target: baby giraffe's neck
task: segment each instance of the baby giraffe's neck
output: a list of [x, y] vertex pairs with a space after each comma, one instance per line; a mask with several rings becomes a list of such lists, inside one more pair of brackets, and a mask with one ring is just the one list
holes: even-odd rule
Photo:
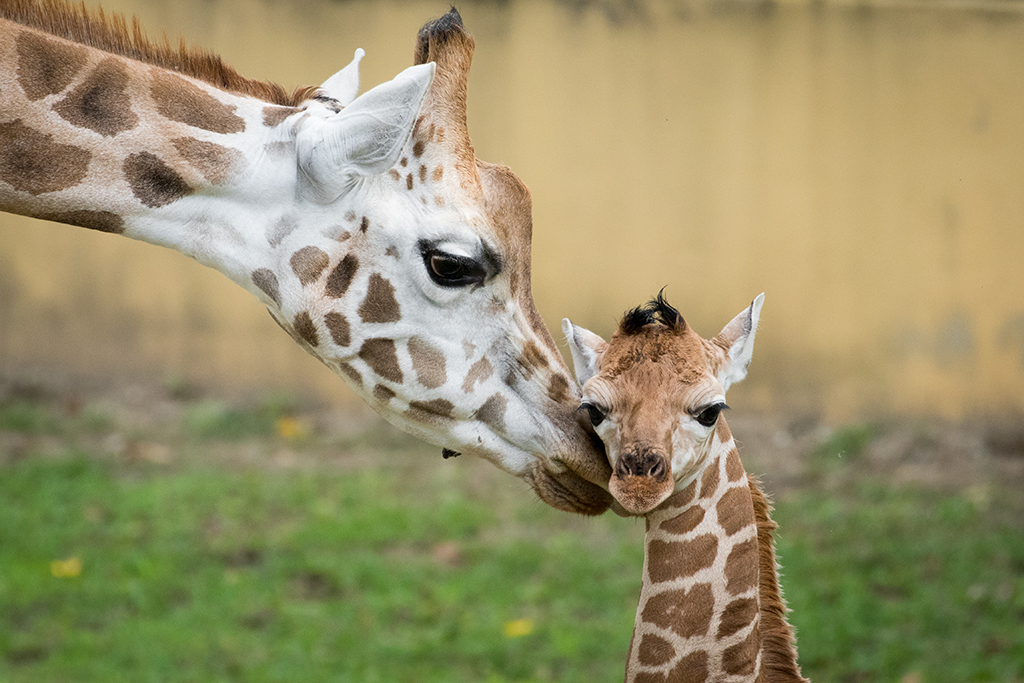
[[720, 419], [707, 464], [694, 480], [647, 515], [643, 581], [626, 671], [626, 683], [680, 683], [718, 681], [733, 683], [764, 683], [804, 681], [797, 666], [793, 635], [779, 589], [772, 536], [775, 525], [769, 518], [769, 505], [754, 479], [747, 477], [724, 419]]

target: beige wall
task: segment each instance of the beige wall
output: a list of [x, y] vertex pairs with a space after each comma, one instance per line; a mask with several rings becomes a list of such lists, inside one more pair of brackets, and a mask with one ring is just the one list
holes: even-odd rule
[[[729, 399], [751, 410], [819, 411], [835, 419], [922, 413], [955, 417], [1020, 415], [1024, 408], [1024, 16], [1017, 12], [780, 6], [771, 11], [745, 11], [723, 3], [677, 11], [653, 2], [649, 16], [613, 22], [596, 10], [574, 11], [554, 2], [513, 1], [499, 6], [465, 5], [463, 15], [478, 44], [470, 90], [470, 127], [479, 157], [512, 165], [534, 196], [534, 290], [538, 306], [553, 330], [562, 316], [608, 335], [621, 312], [662, 288], [700, 333], [713, 334], [762, 290], [768, 293], [750, 377]], [[258, 303], [219, 275], [166, 250], [73, 228], [0, 215], [0, 372], [180, 377], [219, 387], [311, 393], [333, 400], [355, 400], [339, 379], [306, 355], [276, 327]], [[448, 9], [443, 2], [272, 2], [236, 0], [117, 0], [104, 6], [137, 13], [152, 33], [182, 34], [220, 54], [243, 73], [294, 86], [323, 80], [364, 46], [364, 85], [384, 81], [409, 63], [418, 25]]]

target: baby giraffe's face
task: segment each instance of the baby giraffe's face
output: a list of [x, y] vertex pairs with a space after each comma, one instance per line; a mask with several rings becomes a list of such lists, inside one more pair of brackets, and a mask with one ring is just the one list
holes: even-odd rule
[[726, 406], [725, 393], [729, 386], [745, 377], [764, 295], [757, 296], [752, 305], [730, 322], [717, 336], [707, 341], [692, 331], [679, 313], [660, 294], [654, 301], [626, 312], [610, 342], [563, 319], [563, 330], [569, 342], [577, 378], [583, 390], [582, 410], [586, 410], [604, 445], [613, 471], [609, 491], [628, 513], [642, 515], [653, 510], [675, 490], [680, 481], [687, 483], [707, 463], [714, 444], [716, 429]]

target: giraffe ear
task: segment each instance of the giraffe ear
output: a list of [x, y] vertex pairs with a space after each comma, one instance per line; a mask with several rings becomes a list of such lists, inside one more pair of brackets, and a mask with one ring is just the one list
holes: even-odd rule
[[608, 347], [608, 343], [603, 340], [600, 336], [573, 324], [567, 318], [562, 320], [562, 329], [568, 343], [573, 362], [574, 370], [578, 384], [582, 388], [589, 379], [598, 373], [599, 366]]
[[336, 100], [343, 106], [347, 106], [355, 100], [358, 93], [359, 83], [359, 65], [365, 54], [364, 50], [360, 48], [355, 51], [353, 59], [348, 65], [325, 81], [320, 87], [321, 92]]
[[733, 319], [712, 341], [726, 351], [726, 357], [718, 373], [718, 378], [724, 390], [728, 390], [729, 386], [745, 378], [752, 355], [754, 341], [760, 313], [764, 300], [764, 293], [761, 293], [748, 308]]
[[339, 113], [325, 118], [308, 117], [296, 134], [296, 149], [299, 167], [314, 198], [323, 203], [331, 203], [363, 177], [383, 173], [396, 163], [409, 137], [435, 72], [435, 64], [429, 63], [408, 68], [393, 79], [366, 92]]

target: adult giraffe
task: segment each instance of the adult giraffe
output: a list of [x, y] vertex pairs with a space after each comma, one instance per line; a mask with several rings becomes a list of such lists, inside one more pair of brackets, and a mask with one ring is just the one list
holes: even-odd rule
[[445, 449], [479, 455], [529, 483], [542, 500], [559, 509], [598, 515], [610, 506], [608, 461], [578, 412], [579, 392], [533, 304], [530, 288], [531, 205], [529, 191], [509, 169], [476, 160], [466, 126], [466, 87], [474, 45], [456, 10], [424, 26], [416, 39], [414, 66], [357, 98], [359, 50], [351, 64], [320, 86], [288, 93], [279, 86], [245, 79], [209, 53], [153, 45], [119, 16], [107, 19], [61, 0], [0, 0], [0, 210], [111, 232], [169, 247], [221, 272], [259, 298], [282, 327], [394, 425]]

